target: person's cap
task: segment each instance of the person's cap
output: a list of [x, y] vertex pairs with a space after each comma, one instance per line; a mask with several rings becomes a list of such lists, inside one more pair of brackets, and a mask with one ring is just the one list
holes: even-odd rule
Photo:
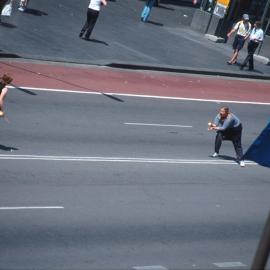
[[247, 14], [243, 14], [243, 20], [249, 20], [249, 15]]

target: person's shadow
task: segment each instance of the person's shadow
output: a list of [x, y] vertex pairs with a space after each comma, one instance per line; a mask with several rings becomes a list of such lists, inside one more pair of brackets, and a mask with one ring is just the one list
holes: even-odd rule
[[90, 42], [102, 44], [106, 46], [110, 46], [109, 45], [107, 42], [95, 39], [85, 39], [85, 40]]
[[164, 26], [164, 24], [157, 22], [153, 22], [155, 21], [148, 20], [146, 23], [152, 24], [156, 26], [160, 26], [160, 27]]
[[45, 12], [39, 10], [28, 8], [24, 11], [24, 13], [29, 14], [36, 16], [44, 16], [45, 14], [45, 16], [49, 15]]
[[16, 28], [18, 26], [9, 23], [3, 22], [1, 22], [0, 25], [1, 26], [12, 29], [12, 28]]
[[6, 151], [10, 152], [19, 150], [18, 148], [2, 145], [0, 144], [0, 150], [5, 151]]
[[168, 10], [173, 11], [176, 9], [169, 7], [167, 7], [163, 5], [159, 5], [158, 8]]

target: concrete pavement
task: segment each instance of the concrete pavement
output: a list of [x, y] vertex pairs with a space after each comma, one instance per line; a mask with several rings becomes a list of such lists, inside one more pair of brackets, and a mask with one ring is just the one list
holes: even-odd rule
[[[7, 114], [11, 120], [10, 124], [1, 121], [0, 188], [0, 249], [1, 254], [0, 269], [107, 269], [130, 270], [137, 266], [161, 266], [165, 269], [221, 269], [213, 263], [238, 262], [243, 265], [240, 269], [249, 269], [269, 207], [269, 168], [249, 164], [243, 169], [233, 160], [234, 152], [232, 144], [225, 142], [222, 147], [223, 159], [218, 160], [208, 157], [213, 148], [214, 134], [207, 131], [207, 120], [215, 114], [220, 103], [154, 99], [124, 96], [119, 101], [102, 95], [51, 92], [26, 89], [30, 92], [11, 90], [7, 100]], [[257, 135], [269, 116], [269, 106], [238, 104], [230, 104], [233, 111], [240, 115], [244, 125], [243, 145], [245, 149]], [[164, 126], [129, 126], [125, 122], [138, 122], [191, 125], [192, 128]], [[150, 158], [170, 158], [172, 162], [148, 162]], [[37, 209], [12, 210], [17, 206], [36, 206]], [[62, 206], [62, 209], [38, 209], [42, 206]], [[174, 163], [175, 159], [189, 159], [190, 163]], [[141, 162], [129, 160], [128, 158], [141, 158]], [[205, 164], [199, 160], [209, 160]], [[5, 211], [1, 207], [11, 207]], [[87, 160], [81, 157], [93, 157]], [[9, 152], [11, 146], [15, 151]], [[117, 157], [113, 160], [107, 157]]]
[[[154, 8], [152, 14], [150, 23], [142, 23], [139, 19], [144, 2], [135, 0], [126, 0], [110, 1], [107, 7], [103, 9], [93, 33], [92, 41], [88, 42], [78, 38], [78, 34], [84, 22], [88, 0], [82, 0], [60, 0], [56, 2], [52, 0], [41, 0], [30, 2], [28, 13], [21, 13], [15, 10], [11, 18], [5, 19], [6, 23], [1, 25], [0, 39], [6, 41], [1, 43], [0, 48], [2, 57], [13, 57], [89, 64], [115, 66], [125, 68], [154, 69], [195, 73], [212, 74], [269, 79], [270, 72], [269, 67], [257, 62], [255, 72], [240, 71], [238, 66], [229, 66], [225, 63], [233, 52], [228, 44], [216, 44], [206, 39], [202, 34], [191, 31], [188, 25], [191, 19], [194, 9], [185, 6], [168, 4], [164, 4], [159, 8]], [[242, 61], [247, 49], [243, 49], [239, 60]]]

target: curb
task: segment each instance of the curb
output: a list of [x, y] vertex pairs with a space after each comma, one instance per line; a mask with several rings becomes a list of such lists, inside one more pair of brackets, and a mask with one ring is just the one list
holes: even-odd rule
[[270, 65], [270, 59], [266, 57], [256, 54], [254, 54], [254, 59], [257, 61], [262, 63], [266, 65]]
[[163, 65], [154, 65], [156, 66], [144, 64], [134, 63], [110, 62], [103, 61], [99, 63], [95, 62], [91, 63], [82, 63], [70, 61], [71, 62], [65, 61], [57, 61], [40, 59], [26, 58], [22, 58], [20, 57], [15, 60], [13, 59], [17, 57], [0, 57], [0, 64], [2, 60], [7, 61], [30, 62], [37, 62], [41, 64], [50, 64], [84, 66], [108, 67], [118, 69], [134, 70], [147, 71], [155, 71], [173, 73], [192, 74], [214, 76], [229, 77], [233, 78], [250, 79], [266, 80], [270, 80], [270, 75], [265, 75], [254, 72], [246, 71], [239, 72], [222, 70], [204, 69], [192, 68], [182, 67]]
[[199, 69], [189, 68], [183, 67], [161, 66], [141, 65], [137, 64], [115, 63], [111, 63], [106, 65], [107, 67], [124, 69], [137, 70], [161, 71], [163, 72], [180, 73], [192, 74], [205, 75], [218, 76], [227, 77], [240, 78], [249, 79], [270, 80], [270, 75], [252, 74], [251, 75], [249, 70], [249, 74], [248, 74], [240, 72], [237, 73], [232, 71], [233, 72], [221, 70]]

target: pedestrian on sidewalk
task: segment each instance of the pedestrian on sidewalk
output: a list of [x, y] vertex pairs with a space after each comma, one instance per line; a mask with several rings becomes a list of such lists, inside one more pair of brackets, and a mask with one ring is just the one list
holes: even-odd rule
[[0, 79], [0, 116], [3, 117], [4, 115], [4, 100], [7, 94], [8, 90], [7, 86], [13, 81], [12, 77], [10, 75], [6, 74], [4, 74]]
[[[12, 10], [13, 0], [0, 0], [0, 22], [1, 24], [1, 20], [2, 12], [6, 5], [9, 5], [7, 4], [11, 5], [10, 8], [11, 6], [10, 13]], [[11, 15], [11, 13], [8, 15], [6, 13], [6, 16], [9, 16]]]
[[223, 140], [227, 140], [232, 141], [236, 154], [236, 158], [242, 168], [243, 166], [244, 168], [245, 164], [243, 158], [243, 152], [241, 140], [242, 134], [242, 124], [241, 122], [237, 116], [230, 112], [228, 107], [221, 107], [219, 111], [219, 112], [215, 118], [213, 123], [208, 123], [208, 130], [212, 130], [216, 131], [215, 146], [215, 151], [212, 157], [218, 157], [221, 146]]
[[253, 56], [259, 44], [263, 41], [264, 37], [264, 33], [261, 27], [261, 23], [260, 21], [256, 21], [249, 37], [250, 40], [249, 41], [247, 49], [248, 49], [248, 54], [240, 67], [241, 70], [243, 70], [245, 66], [249, 63], [249, 70], [252, 71], [254, 70], [254, 65]]
[[105, 0], [90, 0], [90, 1], [87, 12], [87, 18], [85, 23], [79, 35], [80, 38], [82, 38], [85, 33], [85, 39], [88, 40], [90, 39], [90, 36], [96, 23], [101, 9], [101, 5], [107, 6], [107, 1]]
[[228, 38], [230, 38], [233, 33], [236, 32], [236, 35], [232, 46], [233, 48], [233, 54], [231, 58], [227, 63], [227, 64], [231, 65], [236, 63], [238, 58], [239, 52], [243, 47], [245, 43], [245, 42], [249, 35], [251, 30], [251, 25], [249, 21], [249, 16], [248, 14], [244, 14], [243, 16], [243, 20], [237, 22], [235, 25], [227, 35]]
[[20, 2], [18, 10], [22, 12], [24, 12], [26, 10], [30, 0], [20, 0]]
[[1, 22], [1, 14], [4, 7], [8, 1], [9, 0], [0, 0], [0, 24]]
[[141, 15], [141, 21], [143, 22], [147, 22], [149, 17], [151, 13], [152, 8], [154, 5], [158, 5], [158, 4], [157, 0], [147, 0], [146, 4], [143, 9]]

